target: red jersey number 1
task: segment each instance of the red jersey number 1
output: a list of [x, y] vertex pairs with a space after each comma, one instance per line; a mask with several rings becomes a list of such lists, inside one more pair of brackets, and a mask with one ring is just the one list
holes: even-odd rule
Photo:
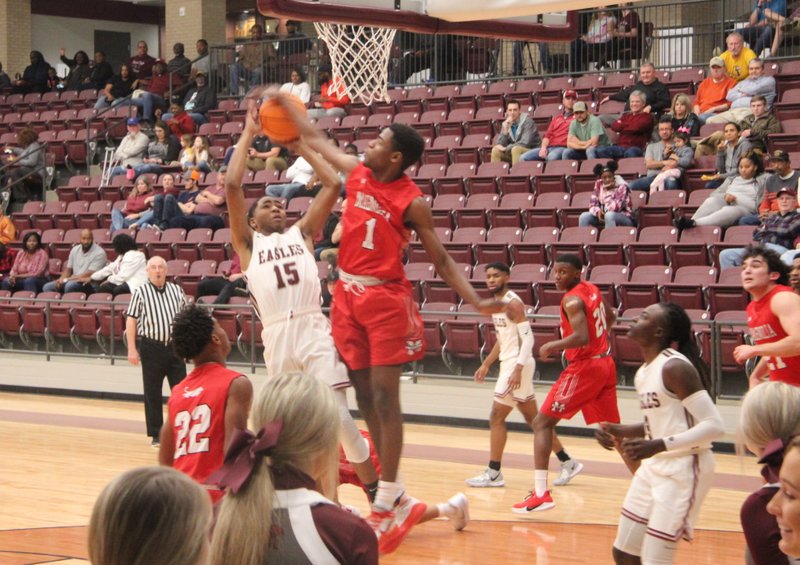
[[374, 250], [374, 233], [377, 221], [377, 218], [371, 218], [365, 222], [366, 228], [366, 234], [364, 239], [362, 243], [362, 247], [369, 250]]

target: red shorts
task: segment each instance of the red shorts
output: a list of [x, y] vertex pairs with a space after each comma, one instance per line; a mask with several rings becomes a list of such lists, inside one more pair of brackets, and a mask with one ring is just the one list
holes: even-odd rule
[[[348, 460], [341, 446], [339, 447], [339, 484], [351, 484], [361, 488], [365, 488], [352, 465]], [[378, 475], [380, 475], [381, 469], [380, 461], [370, 436], [368, 432], [363, 430], [359, 430], [368, 442], [369, 448], [369, 456]]]
[[560, 419], [569, 419], [581, 410], [587, 425], [603, 421], [615, 423], [620, 422], [616, 393], [616, 369], [614, 359], [607, 356], [573, 362], [562, 372], [540, 407], [540, 411], [549, 416]]
[[374, 366], [387, 366], [400, 365], [421, 359], [424, 355], [423, 324], [417, 305], [412, 296], [411, 287], [407, 281], [388, 283], [364, 288], [364, 292], [354, 289], [345, 291], [343, 282], [339, 281], [334, 291], [331, 314], [333, 339], [342, 359], [350, 370], [359, 370]]

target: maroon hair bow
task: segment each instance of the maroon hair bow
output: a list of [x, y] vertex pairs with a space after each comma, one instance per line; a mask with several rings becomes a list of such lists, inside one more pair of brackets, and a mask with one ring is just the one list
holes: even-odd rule
[[224, 464], [207, 479], [206, 483], [216, 485], [223, 489], [228, 487], [235, 495], [246, 482], [252, 474], [258, 457], [267, 457], [276, 446], [283, 424], [281, 420], [267, 423], [255, 436], [251, 431], [238, 429], [235, 432], [225, 456]]

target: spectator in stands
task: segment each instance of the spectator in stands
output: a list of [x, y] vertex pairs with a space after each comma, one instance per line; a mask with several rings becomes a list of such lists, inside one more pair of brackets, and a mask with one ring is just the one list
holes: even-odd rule
[[160, 179], [162, 186], [163, 190], [163, 194], [172, 194], [176, 197], [180, 191], [175, 185], [175, 177], [171, 174], [164, 174]]
[[759, 54], [760, 59], [765, 59], [769, 57], [775, 57], [782, 40], [782, 28], [786, 20], [786, 0], [756, 0], [748, 22], [749, 26], [737, 30], [743, 38], [752, 48], [753, 52]]
[[62, 79], [58, 76], [56, 68], [50, 67], [48, 70], [48, 74], [47, 87], [45, 92], [57, 92], [63, 88]]
[[174, 563], [197, 564], [207, 563], [212, 516], [211, 504], [207, 491], [182, 472], [166, 467], [148, 466], [129, 470], [112, 480], [99, 495], [94, 505], [88, 530], [88, 553], [91, 563], [126, 565], [142, 563]]
[[111, 214], [111, 232], [134, 226], [141, 227], [146, 224], [151, 223], [153, 219], [153, 208], [155, 197], [150, 181], [144, 176], [140, 176], [136, 181], [132, 190], [128, 196], [125, 204], [122, 209], [114, 208]]
[[748, 77], [750, 61], [758, 57], [752, 49], [744, 46], [744, 40], [742, 35], [738, 32], [733, 32], [727, 36], [726, 41], [727, 50], [720, 55], [725, 64], [726, 74], [738, 82]]
[[208, 76], [210, 72], [210, 63], [208, 42], [204, 39], [199, 39], [196, 43], [196, 50], [198, 57], [192, 66], [191, 77], [193, 81], [198, 73], [202, 73]]
[[298, 55], [308, 52], [312, 46], [312, 42], [302, 31], [302, 22], [295, 20], [287, 20], [285, 24], [286, 34], [279, 36], [280, 41], [278, 42], [277, 55], [281, 60], [285, 60], [294, 55]]
[[185, 56], [185, 47], [183, 43], [178, 42], [174, 44], [172, 49], [174, 57], [167, 62], [167, 71], [179, 77], [180, 77], [180, 84], [186, 83], [189, 79], [191, 68], [191, 60]]
[[734, 122], [729, 122], [724, 126], [721, 136], [717, 132], [699, 142], [695, 152], [696, 156], [704, 154], [701, 150], [716, 143], [716, 174], [700, 178], [707, 181], [706, 188], [717, 188], [727, 178], [734, 176], [738, 173], [738, 166], [739, 158], [750, 151], [752, 147], [749, 141], [741, 136], [741, 126]]
[[646, 102], [646, 95], [642, 92], [636, 90], [630, 93], [628, 104], [630, 111], [623, 112], [618, 119], [610, 123], [610, 129], [618, 133], [618, 139], [616, 144], [603, 148], [598, 148], [596, 154], [598, 158], [619, 158], [640, 157], [644, 154], [644, 150], [651, 138], [654, 124], [653, 114], [642, 111]]
[[349, 96], [343, 92], [343, 87], [340, 80], [334, 79], [330, 65], [321, 65], [318, 69], [318, 82], [320, 86], [320, 95], [313, 108], [308, 111], [309, 118], [318, 118], [326, 116], [344, 117], [347, 113], [346, 109], [350, 102]]
[[[184, 98], [183, 107], [197, 126], [208, 122], [207, 112], [216, 107], [216, 96], [214, 92], [207, 83], [207, 75], [203, 72], [199, 71], [195, 77], [195, 87], [189, 90]], [[172, 119], [173, 115], [169, 113], [162, 115], [162, 120], [168, 123]]]
[[4, 242], [0, 242], [0, 280], [1, 280], [10, 273], [17, 254], [17, 250], [7, 246]]
[[346, 155], [354, 156], [355, 157], [359, 157], [359, 153], [358, 148], [355, 144], [351, 143], [347, 143], [349, 144], [346, 144], [343, 150]]
[[693, 110], [703, 124], [710, 117], [729, 109], [730, 103], [726, 98], [728, 91], [736, 85], [737, 81], [726, 74], [724, 60], [720, 57], [713, 57], [709, 63], [709, 76], [700, 83], [695, 98]]
[[[644, 93], [646, 98], [646, 104], [642, 111], [658, 116], [670, 106], [671, 97], [667, 88], [656, 76], [656, 70], [654, 65], [649, 62], [645, 62], [640, 66], [639, 75], [639, 80], [632, 86], [627, 87], [610, 96], [604, 97], [599, 103], [600, 106], [610, 100], [618, 101], [627, 103], [625, 109], [629, 110], [628, 104], [630, 93], [636, 90]], [[603, 123], [610, 123], [617, 116], [609, 116], [603, 118]]]
[[72, 59], [66, 58], [66, 52], [64, 48], [60, 48], [59, 51], [60, 60], [70, 68], [70, 72], [65, 81], [64, 86], [66, 90], [80, 90], [83, 85], [90, 82], [92, 71], [87, 53], [82, 50], [77, 51]]
[[30, 52], [30, 60], [31, 64], [25, 68], [21, 76], [17, 75], [17, 79], [13, 82], [13, 93], [26, 94], [36, 92], [42, 93], [47, 91], [48, 71], [51, 67], [45, 60], [41, 52], [35, 50]]
[[40, 233], [33, 231], [27, 233], [23, 238], [21, 251], [17, 254], [8, 276], [0, 282], [0, 290], [8, 290], [14, 292], [20, 290], [32, 291], [38, 293], [47, 281], [47, 275], [49, 259], [47, 251], [42, 247]]
[[178, 75], [170, 75], [167, 71], [166, 63], [162, 59], [157, 59], [152, 68], [152, 74], [145, 88], [141, 86], [141, 82], [137, 79], [134, 83], [136, 89], [130, 103], [142, 110], [142, 118], [144, 122], [152, 123], [154, 119], [154, 113], [155, 109], [166, 109], [169, 96], [170, 86], [174, 88], [180, 85]]
[[216, 183], [200, 191], [194, 198], [194, 207], [189, 213], [177, 214], [168, 220], [168, 228], [182, 228], [188, 231], [197, 228], [208, 228], [215, 230], [225, 226], [221, 216], [226, 210], [225, 178], [227, 169], [223, 166], [217, 173]]
[[135, 241], [130, 235], [123, 233], [115, 235], [112, 241], [113, 247], [117, 255], [116, 259], [91, 275], [92, 284], [96, 292], [110, 293], [116, 296], [122, 294], [131, 294], [147, 280], [146, 263], [146, 258], [143, 252], [137, 250]]
[[772, 111], [767, 108], [767, 102], [765, 96], [757, 95], [751, 98], [750, 105], [751, 113], [745, 117], [740, 123], [742, 129], [740, 137], [748, 140], [754, 149], [761, 152], [763, 154], [767, 152], [767, 138], [769, 134], [780, 133], [782, 130], [780, 122]]
[[609, 146], [610, 142], [601, 122], [597, 116], [589, 114], [585, 102], [577, 101], [573, 106], [574, 119], [570, 124], [568, 132], [567, 145], [568, 149], [563, 153], [563, 159], [574, 160], [579, 160], [599, 158], [599, 151]]
[[616, 175], [617, 165], [616, 161], [609, 161], [606, 165], [596, 164], [593, 171], [597, 177], [590, 200], [590, 206], [588, 211], [582, 213], [579, 219], [579, 227], [602, 227], [631, 226], [635, 225], [632, 210], [632, 204], [629, 187], [622, 177]]
[[390, 83], [398, 85], [404, 85], [410, 77], [422, 70], [430, 68], [433, 55], [432, 49], [434, 41], [433, 36], [429, 34], [415, 33], [399, 30], [396, 36], [396, 44], [401, 51], [401, 55], [396, 65], [390, 72], [389, 79]]
[[106, 266], [108, 261], [106, 253], [102, 247], [94, 243], [92, 231], [88, 229], [82, 229], [80, 239], [80, 243], [75, 245], [71, 250], [66, 265], [58, 278], [44, 285], [43, 291], [68, 293], [73, 292], [82, 292], [90, 295], [94, 290], [91, 284], [91, 275]]
[[751, 113], [750, 104], [752, 97], [758, 95], [764, 96], [766, 100], [766, 107], [770, 109], [776, 97], [776, 83], [774, 77], [763, 75], [764, 63], [758, 59], [752, 59], [748, 65], [749, 73], [748, 77], [738, 82], [728, 93], [725, 98], [732, 103], [729, 110], [708, 118], [705, 123], [725, 123], [729, 121], [735, 121], [739, 122], [746, 116]]
[[736, 224], [740, 218], [746, 215], [755, 213], [765, 190], [766, 177], [762, 160], [758, 154], [752, 151], [740, 157], [738, 163], [738, 175], [727, 178], [700, 206], [693, 216], [689, 218], [682, 216], [675, 220], [675, 225], [680, 229], [692, 228], [696, 226], [715, 226], [726, 227]]
[[105, 59], [105, 53], [102, 51], [95, 52], [93, 65], [91, 65], [91, 72], [88, 80], [83, 83], [78, 90], [96, 89], [97, 90], [104, 89], [114, 75], [112, 67]]
[[287, 169], [290, 155], [288, 149], [282, 146], [273, 144], [267, 136], [262, 134], [255, 136], [248, 152], [247, 168], [252, 171], [257, 171], [266, 169], [271, 170], [283, 171]]
[[612, 33], [613, 41], [611, 48], [612, 53], [611, 60], [622, 59], [623, 63], [620, 68], [627, 67], [631, 59], [637, 58], [641, 53], [641, 48], [644, 38], [642, 37], [644, 30], [637, 12], [631, 9], [631, 2], [620, 4], [621, 12], [621, 17], [617, 20], [615, 28]]
[[495, 138], [491, 153], [491, 162], [509, 162], [513, 164], [517, 162], [522, 154], [528, 152], [532, 148], [540, 145], [541, 141], [535, 123], [528, 117], [527, 113], [522, 113], [520, 103], [513, 99], [508, 101], [506, 105], [505, 118], [501, 125], [500, 131]]
[[789, 154], [782, 150], [775, 150], [770, 157], [771, 174], [767, 175], [765, 193], [759, 205], [758, 214], [747, 215], [740, 219], [739, 225], [749, 225], [758, 226], [771, 214], [778, 212], [778, 207], [776, 197], [779, 190], [786, 188], [797, 190], [800, 179], [800, 173], [792, 169]]
[[149, 144], [149, 137], [141, 131], [139, 119], [135, 117], [132, 117], [127, 119], [127, 133], [120, 142], [114, 153], [114, 160], [120, 164], [112, 170], [112, 175], [126, 174], [133, 175], [127, 171], [131, 170], [142, 163]]
[[129, 59], [128, 63], [131, 73], [136, 80], [143, 81], [140, 85], [144, 85], [151, 76], [153, 67], [156, 61], [156, 59], [148, 54], [148, 44], [144, 41], [137, 42], [137, 53]]
[[687, 94], [683, 93], [679, 93], [674, 96], [670, 111], [667, 115], [671, 118], [674, 132], [684, 131], [691, 137], [698, 137], [702, 123], [699, 118], [692, 110], [691, 100]]
[[169, 120], [164, 120], [168, 126], [172, 134], [179, 138], [185, 134], [192, 134], [196, 130], [196, 126], [190, 115], [185, 111], [182, 104], [178, 102], [173, 102], [169, 109], [169, 113], [161, 117], [170, 116]]
[[573, 110], [573, 106], [577, 98], [577, 93], [573, 90], [566, 90], [563, 95], [562, 102], [562, 111], [554, 116], [551, 120], [539, 147], [536, 147], [520, 156], [520, 161], [543, 160], [552, 161], [562, 159], [564, 153], [567, 149], [567, 137], [570, 124], [574, 118]]
[[11, 88], [12, 84], [11, 80], [9, 76], [3, 69], [2, 63], [0, 63], [0, 90], [3, 90]]
[[137, 177], [142, 174], [147, 173], [155, 173], [159, 174], [163, 171], [163, 167], [178, 160], [180, 149], [180, 145], [177, 138], [171, 134], [167, 125], [161, 121], [157, 121], [154, 126], [154, 139], [149, 144], [144, 158], [142, 163], [133, 167], [134, 173]]
[[[796, 186], [780, 188], [775, 197], [778, 211], [765, 217], [758, 228], [754, 232], [753, 241], [780, 254], [783, 262], [790, 266], [792, 265], [796, 251], [794, 242], [800, 235], [800, 215], [797, 211]], [[719, 257], [720, 268], [724, 269], [741, 265], [745, 252], [745, 248], [731, 248], [722, 250]]]
[[38, 136], [34, 130], [29, 128], [24, 128], [16, 133], [17, 146], [6, 146], [4, 150], [9, 156], [9, 164], [0, 180], [0, 187], [11, 187], [10, 196], [10, 201], [20, 203], [26, 202], [30, 200], [39, 200], [43, 199], [43, 193], [37, 193], [31, 185], [35, 183], [43, 184], [46, 173], [45, 168], [45, 150], [38, 141]]
[[134, 79], [127, 64], [123, 64], [120, 68], [120, 74], [112, 77], [100, 94], [94, 107], [98, 110], [112, 106], [120, 105], [133, 91], [133, 85]]
[[306, 79], [305, 73], [301, 67], [294, 67], [291, 72], [290, 78], [290, 82], [285, 83], [281, 86], [280, 90], [298, 97], [303, 103], [308, 104], [310, 100], [310, 86]]
[[347, 206], [347, 200], [343, 200], [340, 213], [333, 212], [329, 215], [323, 227], [321, 235], [321, 239], [315, 242], [314, 256], [317, 261], [324, 261], [333, 264], [337, 261], [339, 246], [343, 229], [343, 225], [341, 221], [341, 216], [344, 212]]
[[242, 274], [239, 256], [234, 252], [232, 257], [230, 269], [224, 272], [222, 277], [207, 277], [199, 282], [197, 297], [204, 296], [212, 296], [217, 295], [212, 304], [228, 304], [232, 296], [241, 296], [245, 297], [248, 295], [247, 286], [247, 282]]
[[671, 181], [669, 188], [678, 188], [677, 181], [682, 175], [685, 169], [693, 163], [694, 152], [690, 144], [690, 139], [689, 134], [684, 131], [676, 131], [673, 135], [673, 143], [664, 156], [664, 165], [661, 170], [655, 177], [650, 184], [650, 193], [667, 189], [667, 180]]
[[186, 147], [180, 156], [180, 163], [184, 171], [193, 170], [207, 172], [211, 172], [210, 161], [210, 157], [208, 149], [209, 145], [205, 136], [196, 136], [191, 147]]
[[310, 164], [300, 155], [295, 161], [286, 171], [285, 176], [289, 183], [281, 184], [275, 184], [267, 186], [265, 190], [265, 195], [277, 198], [284, 198], [287, 202], [302, 192], [311, 192], [317, 184], [316, 176]]
[[585, 71], [585, 63], [591, 61], [597, 61], [595, 68], [599, 70], [606, 65], [611, 53], [611, 48], [617, 19], [601, 5], [590, 21], [587, 32], [571, 42], [570, 48], [571, 72], [578, 73]]
[[182, 164], [189, 161], [190, 156], [193, 151], [194, 136], [190, 134], [185, 134], [180, 137], [180, 145], [179, 162]]
[[275, 60], [275, 49], [272, 42], [264, 41], [264, 28], [259, 24], [254, 24], [249, 31], [249, 42], [238, 48], [238, 61], [230, 65], [230, 95], [239, 96], [240, 81], [244, 81], [244, 92], [248, 91], [251, 87], [265, 83], [265, 69], [273, 67]]
[[0, 205], [0, 243], [7, 244], [16, 240], [16, 228], [10, 217], [5, 214], [4, 208]]
[[182, 191], [176, 196], [169, 194], [156, 195], [153, 206], [153, 217], [150, 223], [161, 231], [169, 228], [171, 220], [175, 218], [181, 218], [194, 212], [196, 205], [195, 201], [200, 192], [199, 187], [199, 183], [200, 173], [195, 169], [184, 174], [184, 186]]
[[[655, 178], [669, 162], [669, 157], [674, 147], [672, 120], [667, 116], [662, 116], [658, 123], [657, 132], [660, 141], [648, 143], [645, 152], [645, 164], [647, 173], [645, 177], [638, 178], [629, 183], [630, 189], [648, 191]], [[665, 179], [665, 189], [680, 189], [680, 183], [674, 179]], [[688, 164], [679, 162], [679, 166], [687, 167], [691, 164], [691, 160]]]

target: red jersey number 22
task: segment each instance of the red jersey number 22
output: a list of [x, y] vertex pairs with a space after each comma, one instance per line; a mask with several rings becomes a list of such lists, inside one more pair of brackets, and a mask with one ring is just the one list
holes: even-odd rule
[[192, 410], [191, 414], [187, 411], [182, 411], [176, 414], [174, 421], [174, 427], [179, 428], [177, 438], [174, 459], [177, 459], [185, 455], [204, 452], [209, 452], [209, 437], [198, 437], [209, 430], [211, 422], [211, 410], [208, 405], [202, 404], [197, 406]]

